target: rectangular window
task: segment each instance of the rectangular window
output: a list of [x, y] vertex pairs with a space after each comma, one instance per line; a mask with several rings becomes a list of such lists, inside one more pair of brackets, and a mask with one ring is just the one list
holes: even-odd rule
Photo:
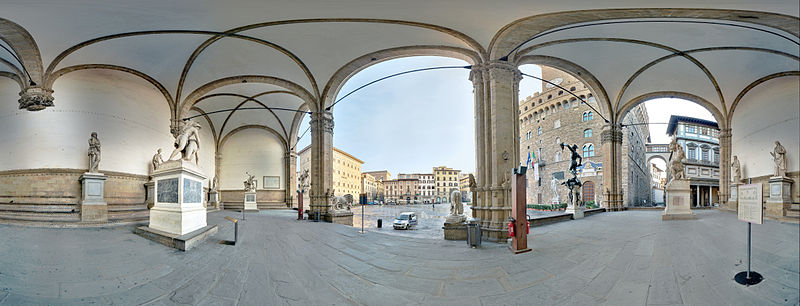
[[695, 127], [690, 125], [687, 125], [686, 128], [686, 132], [689, 133], [695, 133]]

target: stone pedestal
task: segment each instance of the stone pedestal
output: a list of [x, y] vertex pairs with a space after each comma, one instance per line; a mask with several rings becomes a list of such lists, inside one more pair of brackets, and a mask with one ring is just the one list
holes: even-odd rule
[[793, 182], [791, 178], [777, 176], [769, 178], [769, 196], [765, 202], [766, 216], [782, 218], [785, 214], [785, 210], [791, 205], [791, 185]]
[[210, 190], [208, 194], [209, 194], [209, 198], [208, 202], [209, 206], [215, 208], [213, 209], [219, 210], [220, 208], [219, 195], [217, 190]]
[[457, 222], [453, 223], [445, 222], [443, 227], [444, 233], [444, 240], [467, 240], [467, 229], [466, 225], [463, 221], [461, 222]]
[[325, 221], [338, 224], [342, 224], [350, 226], [353, 226], [353, 212], [345, 210], [335, 210], [329, 212], [325, 217]]
[[146, 198], [145, 202], [147, 206], [148, 209], [150, 209], [154, 206], [155, 200], [155, 183], [154, 181], [150, 181], [144, 184], [144, 185], [146, 192]]
[[207, 226], [206, 213], [202, 200], [203, 192], [203, 182], [207, 180], [195, 164], [181, 160], [164, 162], [153, 174], [156, 193], [154, 206], [150, 212], [149, 227], [156, 230], [176, 235], [183, 235]]
[[738, 206], [738, 187], [740, 183], [735, 182], [730, 184], [730, 189], [729, 198], [727, 202], [727, 209], [733, 209], [735, 212]]
[[666, 193], [667, 201], [665, 210], [662, 216], [662, 220], [686, 220], [697, 219], [690, 208], [690, 197], [691, 191], [689, 181], [685, 180], [673, 179], [666, 187]]
[[245, 192], [244, 197], [244, 210], [247, 211], [256, 211], [258, 210], [257, 206], [256, 197], [256, 192]]
[[575, 220], [584, 218], [584, 214], [585, 210], [584, 207], [578, 206], [577, 207], [573, 205], [574, 206], [568, 206], [565, 211], [565, 213], [572, 214], [573, 216], [572, 218]]
[[107, 204], [104, 199], [104, 183], [107, 177], [101, 173], [90, 173], [86, 172], [80, 178], [82, 187], [81, 206], [81, 222], [95, 222], [104, 223], [108, 221], [108, 209]]

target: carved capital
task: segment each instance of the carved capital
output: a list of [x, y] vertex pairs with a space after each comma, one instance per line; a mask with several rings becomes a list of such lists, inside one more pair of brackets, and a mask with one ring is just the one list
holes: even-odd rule
[[719, 133], [719, 137], [720, 139], [725, 138], [730, 138], [732, 135], [730, 127], [725, 129], [721, 129]]
[[19, 93], [20, 97], [19, 101], [19, 109], [26, 109], [30, 111], [37, 111], [42, 110], [50, 106], [54, 106], [52, 94], [54, 90], [36, 86], [29, 86]]
[[485, 68], [489, 73], [492, 79], [508, 81], [512, 81], [517, 84], [522, 78], [521, 72], [517, 68], [515, 65], [506, 61], [494, 60], [486, 64]]
[[312, 130], [317, 129], [322, 129], [322, 131], [333, 134], [334, 125], [333, 116], [331, 112], [314, 112], [312, 114], [310, 123]]
[[605, 126], [604, 126], [603, 130], [601, 134], [601, 142], [604, 143], [611, 142], [621, 144], [623, 140], [623, 135], [622, 130], [620, 126], [615, 124], [610, 124]]

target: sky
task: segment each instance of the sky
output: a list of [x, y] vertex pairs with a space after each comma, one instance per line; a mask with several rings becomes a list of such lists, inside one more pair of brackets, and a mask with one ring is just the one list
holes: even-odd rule
[[[474, 99], [468, 69], [445, 69], [410, 73], [377, 82], [353, 93], [334, 106], [334, 146], [364, 161], [362, 171], [388, 170], [394, 179], [400, 173], [431, 173], [434, 166], [445, 166], [467, 172], [474, 172], [475, 162], [474, 111]], [[392, 60], [376, 64], [361, 71], [346, 82], [337, 99], [365, 84], [383, 77], [408, 70], [439, 66], [465, 66], [466, 62], [455, 59], [439, 57], [413, 57]], [[655, 99], [645, 103], [651, 123], [667, 123], [671, 114], [695, 117], [714, 121], [713, 116], [704, 108], [692, 102], [678, 99]], [[541, 90], [541, 81], [525, 77], [520, 82], [520, 100]], [[667, 124], [650, 124], [650, 132], [653, 143], [668, 143], [670, 138], [665, 135]], [[298, 151], [310, 144], [311, 134], [308, 130], [310, 118], [306, 116], [300, 127], [301, 138], [297, 145]], [[524, 65], [519, 68], [523, 73], [541, 77], [541, 69], [534, 65]]]

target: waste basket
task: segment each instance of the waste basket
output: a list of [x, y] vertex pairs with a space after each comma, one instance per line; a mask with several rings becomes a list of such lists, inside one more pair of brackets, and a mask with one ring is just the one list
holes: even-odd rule
[[377, 228], [382, 228], [382, 219], [378, 219], [377, 222]]
[[471, 218], [467, 220], [467, 241], [468, 245], [474, 248], [480, 246], [481, 242], [481, 231], [479, 221], [479, 219], [475, 218]]

